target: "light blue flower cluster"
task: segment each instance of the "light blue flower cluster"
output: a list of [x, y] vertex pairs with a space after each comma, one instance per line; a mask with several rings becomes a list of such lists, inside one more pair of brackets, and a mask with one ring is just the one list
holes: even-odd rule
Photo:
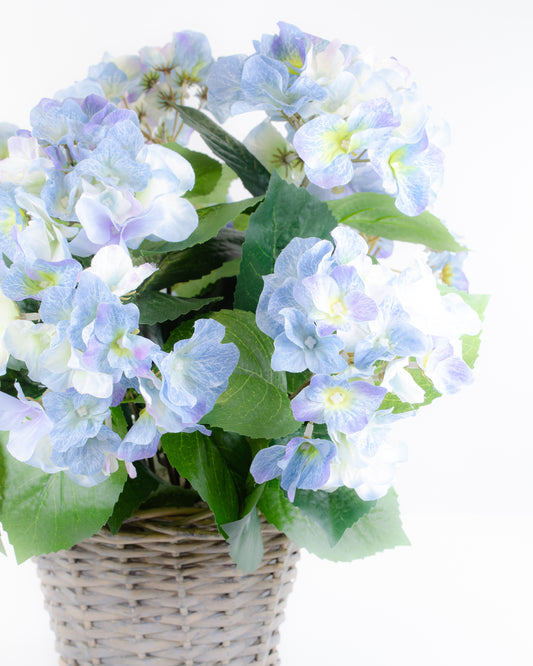
[[[295, 419], [308, 424], [303, 437], [294, 438], [286, 445], [278, 444], [257, 454], [251, 470], [257, 482], [280, 477], [282, 486], [293, 500], [296, 488], [331, 489], [344, 485], [355, 489], [363, 500], [375, 499], [384, 495], [392, 483], [395, 465], [405, 459], [406, 449], [402, 442], [394, 440], [391, 425], [404, 416], [380, 407], [387, 393], [398, 401], [414, 404], [424, 403], [425, 392], [408, 370], [421, 369], [439, 393], [454, 393], [472, 381], [472, 372], [460, 355], [461, 335], [478, 333], [480, 326], [478, 315], [455, 293], [442, 296], [427, 262], [417, 260], [403, 270], [396, 271], [369, 258], [366, 241], [354, 230], [342, 225], [332, 231], [333, 242], [314, 238], [294, 238], [279, 255], [272, 274], [265, 277], [256, 317], [259, 328], [274, 339], [273, 369], [293, 373], [308, 372], [308, 379], [291, 399]], [[312, 424], [326, 426], [332, 448], [312, 437]]]
[[183, 125], [173, 104], [190, 104], [195, 101], [198, 108], [205, 104], [207, 75], [213, 60], [209, 43], [205, 35], [192, 31], [174, 33], [172, 41], [162, 47], [143, 47], [137, 55], [113, 58], [107, 55], [100, 64], [90, 68], [86, 79], [61, 92], [62, 97], [72, 96], [76, 97], [97, 94], [119, 105], [135, 111], [139, 119], [140, 128], [145, 139], [163, 143], [174, 141], [186, 144], [191, 134], [191, 129]]
[[[117, 468], [117, 459], [130, 462], [155, 455], [161, 435], [166, 432], [207, 431], [198, 422], [213, 406], [217, 398], [226, 388], [228, 379], [237, 362], [239, 352], [233, 344], [221, 344], [225, 328], [213, 320], [200, 320], [191, 339], [178, 342], [171, 353], [164, 353], [157, 344], [139, 334], [139, 312], [136, 305], [122, 302], [121, 296], [137, 287], [154, 269], [149, 265], [133, 266], [127, 252], [120, 245], [109, 245], [98, 251], [90, 267], [84, 270], [74, 259], [55, 263], [53, 267], [67, 263], [70, 280], [48, 286], [32, 297], [40, 297], [39, 324], [16, 315], [7, 325], [3, 337], [5, 352], [26, 365], [30, 379], [46, 388], [40, 403], [26, 400], [20, 388], [18, 399], [0, 392], [0, 430], [10, 430], [9, 450], [18, 459], [48, 471], [64, 470], [81, 485], [92, 485], [101, 481]], [[131, 426], [123, 440], [111, 429], [111, 408], [126, 402]], [[26, 299], [26, 293], [13, 293], [10, 270], [1, 285], [5, 297], [18, 301]], [[146, 405], [137, 413], [133, 408], [136, 396], [142, 397]], [[136, 474], [133, 466], [128, 464], [129, 474]], [[31, 435], [35, 429], [40, 437]]]
[[[214, 320], [198, 321], [192, 339], [179, 342], [169, 354], [139, 332], [139, 308], [129, 300], [141, 283], [157, 269], [149, 264], [134, 265], [129, 251], [146, 240], [184, 241], [199, 224], [195, 208], [181, 196], [194, 185], [194, 172], [184, 157], [160, 145], [145, 144], [135, 112], [118, 107], [103, 97], [92, 94], [84, 98], [45, 99], [31, 112], [32, 132], [21, 131], [6, 140], [7, 155], [0, 163], [0, 376], [6, 373], [9, 356], [25, 366], [29, 380], [43, 388], [39, 401], [27, 399], [17, 383], [18, 397], [0, 392], [0, 430], [10, 431], [8, 449], [16, 458], [49, 472], [64, 470], [79, 484], [91, 486], [104, 480], [124, 459], [131, 475], [136, 474], [132, 462], [155, 454], [162, 433], [207, 430], [199, 422], [224, 390], [239, 356], [234, 344], [221, 344], [225, 328]], [[129, 430], [123, 439], [112, 429], [112, 410], [124, 403]]]
[[[443, 156], [437, 144], [437, 134], [429, 120], [429, 109], [420, 98], [407, 70], [394, 59], [376, 63], [369, 62], [355, 47], [327, 41], [303, 32], [293, 25], [279, 22], [279, 36], [264, 35], [261, 41], [254, 43], [256, 52], [251, 56], [237, 55], [220, 58], [212, 65], [208, 79], [208, 107], [221, 123], [232, 115], [254, 110], [265, 111], [271, 122], [262, 124], [251, 133], [247, 145], [269, 169], [278, 168], [284, 177], [299, 179], [323, 199], [359, 191], [385, 192], [395, 196], [398, 209], [408, 215], [418, 215], [432, 203], [441, 180]], [[282, 121], [285, 137], [271, 125]]]

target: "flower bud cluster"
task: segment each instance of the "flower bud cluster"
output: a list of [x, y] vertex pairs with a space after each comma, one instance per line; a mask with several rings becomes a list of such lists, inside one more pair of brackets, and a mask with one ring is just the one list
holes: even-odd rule
[[62, 92], [63, 96], [83, 96], [95, 94], [105, 97], [121, 107], [133, 110], [138, 115], [140, 128], [145, 139], [151, 142], [166, 143], [173, 141], [186, 145], [192, 131], [183, 125], [173, 104], [182, 104], [204, 106], [206, 97], [206, 78], [213, 60], [208, 40], [203, 34], [191, 31], [174, 33], [172, 41], [162, 47], [143, 47], [137, 55], [113, 58], [109, 55], [99, 64], [90, 68], [87, 78]]
[[[275, 264], [274, 273], [265, 277], [256, 317], [259, 328], [274, 340], [273, 369], [295, 373], [305, 372], [308, 378], [292, 398], [292, 410], [297, 420], [308, 424], [304, 437], [260, 451], [254, 461], [252, 472], [258, 482], [280, 476], [282, 485], [293, 499], [296, 488], [331, 489], [344, 485], [355, 489], [363, 500], [375, 499], [384, 495], [392, 483], [395, 465], [405, 459], [405, 444], [394, 440], [391, 425], [405, 415], [382, 406], [387, 393], [390, 404], [407, 403], [409, 407], [425, 402], [425, 391], [414, 378], [412, 371], [419, 370], [439, 394], [454, 393], [472, 381], [472, 372], [461, 356], [461, 338], [464, 334], [475, 335], [481, 327], [478, 315], [455, 293], [441, 295], [433, 273], [424, 261], [416, 261], [399, 271], [369, 258], [366, 241], [354, 229], [341, 225], [331, 232], [334, 242], [314, 238], [294, 238], [281, 253]], [[333, 447], [312, 437], [310, 423], [326, 428]]]
[[[236, 55], [220, 58], [212, 65], [208, 79], [208, 107], [221, 123], [232, 115], [261, 109], [270, 117], [252, 132], [246, 143], [269, 169], [278, 168], [283, 176], [307, 184], [322, 199], [363, 191], [385, 192], [394, 196], [399, 210], [408, 215], [418, 215], [434, 201], [442, 176], [443, 155], [438, 145], [438, 132], [431, 125], [429, 108], [420, 98], [407, 70], [394, 59], [375, 63], [364, 57], [356, 47], [328, 41], [303, 32], [295, 26], [279, 22], [279, 36], [264, 35], [255, 45], [254, 55]], [[271, 123], [282, 123], [283, 136]]]

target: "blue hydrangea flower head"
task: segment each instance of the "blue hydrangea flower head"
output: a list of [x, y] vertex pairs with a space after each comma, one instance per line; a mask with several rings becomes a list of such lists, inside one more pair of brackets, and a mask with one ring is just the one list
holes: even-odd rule
[[280, 61], [285, 64], [290, 74], [298, 74], [304, 69], [306, 62], [306, 55], [309, 45], [307, 36], [297, 27], [291, 24], [283, 22], [278, 22], [279, 31], [279, 35], [263, 35], [260, 42], [254, 40], [254, 46], [257, 52]]
[[31, 464], [37, 448], [47, 443], [49, 433], [53, 424], [39, 403], [25, 397], [20, 385], [16, 385], [18, 398], [0, 391], [0, 429], [9, 433], [7, 449], [16, 459]]
[[191, 31], [184, 31], [173, 34], [173, 43], [175, 47], [175, 67], [179, 79], [197, 83], [205, 83], [210, 67], [213, 62], [210, 45], [206, 36], [202, 33]]
[[352, 433], [363, 429], [368, 422], [370, 416], [380, 405], [386, 393], [386, 389], [363, 381], [354, 381], [350, 382], [344, 379], [327, 375], [314, 375], [311, 379], [310, 384], [293, 399], [291, 404], [295, 418], [301, 422], [325, 423], [330, 429], [348, 433]]
[[382, 144], [392, 130], [399, 124], [387, 99], [376, 99], [359, 104], [346, 120], [338, 115], [320, 115], [306, 123], [294, 135], [294, 146], [305, 164], [305, 171], [310, 181], [323, 188], [332, 188], [348, 184], [353, 179], [353, 163], [362, 153]]
[[269, 480], [280, 477], [280, 486], [287, 491], [289, 501], [294, 502], [296, 488], [317, 490], [327, 482], [330, 474], [330, 464], [336, 453], [336, 447], [330, 440], [301, 437], [295, 437], [288, 442], [286, 446], [276, 445], [259, 451], [254, 458], [250, 470], [257, 483], [263, 483]]
[[190, 339], [177, 341], [172, 351], [158, 363], [161, 371], [162, 385], [160, 394], [161, 400], [187, 424], [196, 423], [212, 409], [218, 397], [225, 391], [230, 376], [237, 364], [239, 355], [237, 347], [232, 343], [221, 343], [226, 331], [224, 327], [213, 319], [200, 319], [195, 324], [194, 334]]
[[338, 330], [346, 330], [355, 322], [367, 321], [375, 319], [378, 313], [376, 302], [364, 293], [364, 285], [354, 266], [342, 265], [334, 267], [328, 274], [318, 274], [307, 277], [295, 286], [294, 293], [296, 299], [308, 314], [310, 318], [317, 323], [317, 330], [320, 335], [328, 335]]
[[88, 439], [97, 435], [103, 425], [104, 420], [110, 415], [110, 399], [102, 399], [86, 394], [80, 394], [71, 389], [63, 393], [47, 392], [43, 395], [42, 402], [47, 415], [53, 423], [50, 433], [50, 439], [54, 451], [61, 453], [77, 447], [83, 446]]
[[445, 285], [467, 292], [469, 289], [469, 282], [463, 269], [463, 265], [467, 255], [466, 251], [457, 253], [447, 252], [431, 252], [428, 258], [428, 263], [432, 270]]
[[374, 150], [372, 156], [372, 163], [383, 179], [383, 183], [386, 191], [396, 197], [396, 205], [399, 210], [409, 216], [415, 216], [423, 212], [433, 201], [442, 180], [443, 162], [443, 153], [437, 146], [431, 145], [425, 132], [416, 143], [406, 143], [400, 138], [392, 138], [386, 143]]
[[261, 55], [255, 55], [247, 58], [243, 65], [241, 82], [242, 98], [233, 104], [231, 110], [233, 114], [237, 114], [255, 110], [264, 110], [275, 118], [282, 117], [280, 113], [290, 117], [312, 101], [320, 101], [325, 99], [326, 93], [323, 89], [308, 77], [302, 76], [292, 80], [286, 66], [277, 60]]
[[355, 489], [360, 498], [368, 502], [384, 496], [393, 484], [396, 465], [407, 460], [407, 447], [401, 438], [395, 433], [394, 424], [401, 419], [413, 414], [393, 414], [391, 410], [379, 410], [372, 414], [365, 428], [357, 432], [348, 434], [331, 430], [330, 435], [337, 446], [337, 456], [332, 463], [327, 487], [331, 489], [342, 486]]
[[108, 478], [110, 473], [118, 468], [116, 461], [116, 456], [121, 440], [119, 436], [104, 424], [94, 436], [88, 438], [83, 445], [69, 448], [65, 451], [54, 450], [51, 457], [53, 463], [64, 469], [68, 475], [77, 483], [86, 487], [94, 486]]
[[343, 344], [340, 338], [334, 335], [322, 336], [318, 335], [315, 324], [301, 311], [291, 308], [287, 308], [280, 311], [285, 321], [285, 330], [276, 337], [274, 342], [275, 348], [271, 361], [272, 369], [280, 371], [286, 371], [297, 373], [308, 369], [315, 373], [335, 373], [346, 369], [346, 361], [339, 355], [343, 348]]
[[154, 355], [160, 349], [155, 343], [137, 334], [139, 322], [139, 310], [133, 303], [123, 304], [102, 303], [98, 306], [94, 323], [93, 334], [88, 342], [87, 349], [83, 356], [84, 362], [90, 367], [101, 372], [112, 374], [115, 382], [119, 381], [123, 374], [129, 378], [146, 375], [150, 372]]

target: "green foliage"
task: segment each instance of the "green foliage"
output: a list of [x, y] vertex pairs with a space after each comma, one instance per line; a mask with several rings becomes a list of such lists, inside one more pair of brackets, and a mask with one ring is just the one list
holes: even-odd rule
[[222, 175], [222, 165], [216, 160], [203, 153], [191, 150], [174, 142], [164, 146], [178, 153], [190, 163], [195, 173], [195, 182], [194, 187], [188, 194], [187, 198], [191, 198], [209, 195], [216, 187]]
[[311, 371], [307, 370], [299, 373], [292, 373], [288, 372], [286, 373], [287, 379], [287, 392], [291, 395], [297, 391], [309, 381], [312, 375]]
[[242, 247], [244, 236], [240, 231], [229, 228], [222, 228], [216, 236], [199, 245], [195, 245], [183, 250], [170, 252], [160, 261], [158, 270], [143, 283], [140, 293], [144, 292], [164, 289], [179, 283], [201, 278], [227, 262], [241, 257]]
[[224, 524], [222, 527], [227, 536], [230, 550], [230, 554], [237, 567], [246, 573], [251, 573], [255, 571], [260, 564], [263, 556], [263, 544], [261, 530], [257, 510], [255, 507], [238, 521]]
[[138, 462], [135, 465], [137, 472], [136, 478], [127, 478], [121, 493], [110, 517], [107, 522], [109, 528], [114, 535], [119, 530], [124, 520], [131, 516], [161, 483], [154, 475], [150, 473], [142, 463]]
[[161, 440], [162, 447], [170, 462], [182, 477], [186, 478], [212, 510], [219, 525], [232, 522], [239, 519], [241, 499], [232, 473], [224, 457], [214, 439], [196, 430], [192, 433], [166, 433]]
[[187, 282], [180, 283], [174, 286], [174, 290], [178, 296], [189, 298], [199, 296], [219, 281], [225, 278], [235, 277], [239, 274], [240, 268], [241, 258], [236, 258], [225, 263], [221, 266], [212, 270], [211, 272], [204, 276], [195, 280], [191, 280]]
[[273, 341], [257, 328], [253, 314], [237, 310], [224, 310], [212, 316], [226, 327], [224, 342], [232, 342], [238, 347], [240, 354], [238, 365], [230, 378], [227, 390], [220, 396], [213, 409], [202, 421], [212, 427], [217, 427], [246, 436], [254, 438], [268, 438], [279, 437], [294, 432], [300, 425], [293, 416], [286, 390], [286, 379], [284, 374], [272, 370], [270, 362], [273, 351]]
[[[479, 294], [471, 294], [449, 287], [441, 287], [441, 293], [457, 293], [478, 315], [483, 322], [485, 312], [490, 300], [489, 295]], [[478, 356], [481, 343], [481, 333], [474, 335], [462, 335], [462, 357], [469, 367], [473, 368]]]
[[255, 312], [258, 300], [263, 288], [263, 276], [273, 272], [275, 262], [280, 253], [294, 237], [310, 237], [327, 238], [330, 232], [337, 224], [327, 205], [306, 191], [284, 181], [278, 174], [274, 172], [264, 201], [250, 217], [243, 250], [243, 257], [235, 295], [235, 306], [241, 309]]
[[120, 406], [111, 407], [112, 429], [123, 439], [126, 435], [128, 431], [128, 423], [125, 416], [122, 406], [118, 405]]
[[237, 176], [234, 171], [225, 164], [221, 164], [222, 174], [213, 190], [205, 195], [191, 195], [191, 193], [186, 193], [184, 196], [197, 208], [201, 208], [222, 202], [227, 200], [230, 187], [232, 182], [236, 180]]
[[341, 487], [333, 492], [306, 490], [297, 490], [293, 504], [313, 521], [321, 527], [325, 533], [331, 547], [336, 545], [347, 529], [351, 528], [360, 518], [368, 513], [376, 505], [375, 501], [366, 502], [360, 499], [355, 490], [345, 487]]
[[260, 564], [263, 556], [263, 543], [258, 513], [256, 507], [264, 489], [264, 485], [255, 485], [254, 489], [246, 498], [243, 513], [243, 517], [238, 520], [221, 526], [226, 534], [230, 549], [230, 554], [239, 569], [247, 573], [255, 571]]
[[478, 357], [481, 343], [481, 337], [479, 334], [474, 336], [466, 335], [462, 336], [462, 356], [464, 361], [470, 368], [474, 368], [475, 363]]
[[[266, 519], [298, 545], [320, 557], [335, 561], [347, 561], [372, 555], [378, 552], [400, 545], [410, 545], [402, 527], [396, 495], [392, 489], [386, 496], [380, 499], [365, 513], [359, 517], [351, 527], [347, 528], [338, 542], [332, 546], [323, 527], [315, 522], [300, 508], [290, 502], [279, 485], [279, 481], [275, 480], [267, 483], [258, 505]], [[340, 526], [335, 534], [341, 530]]]
[[427, 377], [421, 369], [417, 368], [412, 368], [407, 370], [416, 382], [424, 391], [424, 399], [422, 403], [413, 404], [401, 401], [395, 394], [387, 393], [379, 408], [383, 410], [393, 408], [394, 413], [403, 413], [415, 410], [430, 403], [437, 398], [441, 397], [441, 393], [436, 390], [433, 384]]
[[190, 107], [173, 104], [172, 105], [179, 113], [182, 120], [199, 133], [202, 138], [215, 155], [224, 161], [239, 177], [244, 185], [252, 195], [261, 195], [266, 192], [270, 176], [268, 171], [248, 150], [245, 146], [230, 135], [217, 124], [200, 111]]
[[136, 297], [135, 302], [139, 309], [140, 313], [139, 323], [150, 325], [170, 321], [174, 321], [190, 312], [197, 311], [221, 300], [219, 297], [207, 298], [183, 298], [155, 291], [142, 292]]
[[357, 193], [343, 198], [328, 202], [328, 206], [338, 221], [353, 227], [370, 236], [380, 236], [384, 238], [421, 244], [438, 251], [460, 251], [465, 249], [455, 240], [442, 222], [432, 214], [426, 211], [417, 216], [410, 217], [402, 213], [396, 208], [394, 199], [387, 194], [367, 193]]
[[139, 252], [149, 258], [151, 255], [164, 254], [181, 251], [194, 246], [202, 244], [216, 236], [228, 223], [241, 214], [250, 214], [265, 197], [260, 196], [229, 203], [220, 203], [204, 207], [197, 210], [199, 220], [198, 226], [188, 238], [179, 242], [157, 241], [145, 241], [141, 244]]
[[28, 376], [28, 372], [24, 363], [11, 357], [8, 364], [6, 371], [0, 378], [0, 390], [14, 397], [18, 397], [15, 383], [19, 383], [24, 395], [28, 398], [38, 399], [45, 392], [45, 387], [34, 381]]
[[252, 453], [250, 447], [248, 438], [233, 432], [228, 432], [218, 428], [212, 428], [212, 432], [211, 436], [231, 473], [236, 486], [239, 490], [240, 500], [244, 501], [247, 481], [249, 477], [249, 470], [252, 460]]
[[144, 500], [140, 506], [140, 510], [147, 510], [155, 508], [170, 507], [191, 507], [198, 503], [201, 499], [197, 492], [191, 488], [184, 488], [179, 485], [175, 485], [167, 482], [161, 482], [149, 496]]
[[123, 466], [108, 479], [96, 486], [88, 488], [78, 485], [62, 472], [50, 474], [16, 460], [9, 454], [4, 446], [0, 445], [0, 456], [3, 460], [3, 497], [0, 515], [0, 521], [8, 534], [19, 563], [35, 555], [66, 549], [97, 532], [107, 521], [122, 490], [127, 475]]

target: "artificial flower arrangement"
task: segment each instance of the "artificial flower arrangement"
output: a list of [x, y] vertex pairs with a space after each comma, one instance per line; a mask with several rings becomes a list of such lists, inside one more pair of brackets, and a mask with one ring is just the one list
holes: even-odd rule
[[[395, 60], [370, 61], [354, 47], [312, 36], [281, 22], [278, 35], [263, 35], [252, 54], [213, 58], [205, 35], [181, 31], [163, 48], [143, 48], [137, 56], [104, 59], [85, 79], [38, 104], [31, 113], [31, 131], [0, 125], [0, 431], [4, 431], [0, 462], [0, 518], [19, 559], [72, 546], [107, 524], [114, 533], [133, 512], [153, 507], [208, 504], [238, 566], [251, 571], [260, 563], [262, 550], [258, 512], [298, 544], [326, 559], [349, 560], [406, 542], [392, 485], [395, 468], [407, 455], [395, 424], [442, 394], [454, 393], [472, 381], [485, 297], [470, 295], [462, 265], [467, 251], [429, 210], [443, 175], [442, 128], [435, 125], [407, 70]], [[260, 110], [264, 119], [240, 142], [221, 127], [230, 116]]]

